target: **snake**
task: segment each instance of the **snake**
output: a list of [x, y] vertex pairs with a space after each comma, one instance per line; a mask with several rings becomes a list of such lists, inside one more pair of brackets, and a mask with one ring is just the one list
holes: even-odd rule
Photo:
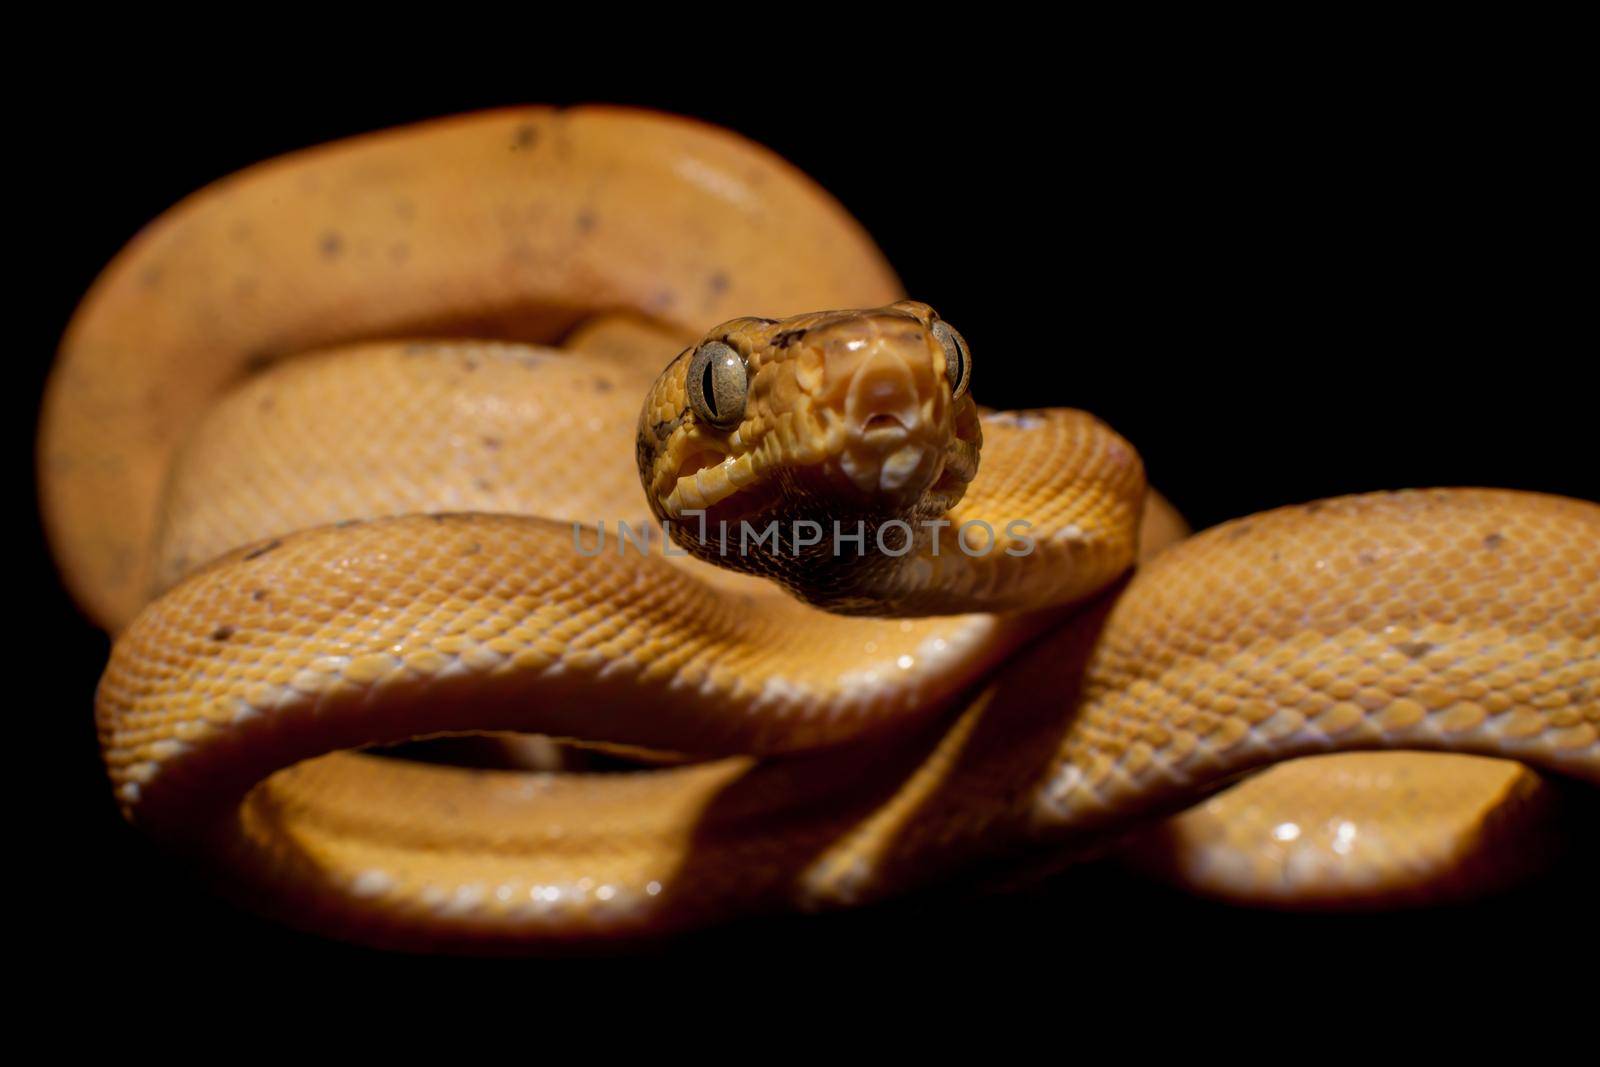
[[1583, 500], [1497, 489], [1409, 489], [1289, 505], [1195, 533], [1149, 485], [1136, 447], [1090, 413], [1064, 408], [992, 412], [972, 397], [982, 367], [957, 327], [906, 294], [873, 240], [830, 195], [778, 156], [729, 131], [659, 112], [591, 106], [500, 109], [361, 136], [262, 163], [196, 192], [141, 231], [98, 277], [67, 328], [44, 395], [38, 454], [41, 511], [60, 572], [82, 610], [115, 638], [94, 709], [110, 786], [129, 823], [240, 901], [296, 927], [368, 945], [423, 951], [512, 952], [667, 935], [768, 912], [853, 907], [937, 885], [991, 889], [1111, 854], [1203, 894], [1266, 906], [1383, 905], [1442, 898], [1516, 877], [1518, 852], [1565, 783], [1600, 783], [1600, 507]]

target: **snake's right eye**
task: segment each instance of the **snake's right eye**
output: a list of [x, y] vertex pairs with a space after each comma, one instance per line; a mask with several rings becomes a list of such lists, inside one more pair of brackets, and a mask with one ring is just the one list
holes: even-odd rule
[[748, 377], [744, 362], [734, 348], [722, 342], [709, 342], [699, 347], [691, 358], [686, 381], [689, 398], [697, 418], [719, 428], [726, 428], [737, 424], [743, 416], [748, 392]]
[[964, 394], [970, 381], [971, 367], [970, 354], [964, 339], [956, 330], [940, 319], [932, 324], [932, 332], [945, 351], [947, 377], [950, 383], [953, 397], [958, 398]]

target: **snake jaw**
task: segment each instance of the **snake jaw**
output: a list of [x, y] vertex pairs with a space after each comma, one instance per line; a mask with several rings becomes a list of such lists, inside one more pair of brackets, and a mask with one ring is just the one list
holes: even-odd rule
[[704, 510], [721, 502], [755, 480], [753, 460], [749, 454], [736, 457], [722, 456], [718, 459], [716, 453], [699, 453], [684, 464], [675, 486], [665, 502], [667, 518], [677, 520], [685, 511]]

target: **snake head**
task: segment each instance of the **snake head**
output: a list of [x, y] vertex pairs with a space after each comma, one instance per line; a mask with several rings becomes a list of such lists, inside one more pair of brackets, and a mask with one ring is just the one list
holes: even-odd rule
[[[697, 512], [703, 512], [710, 537], [724, 521], [735, 537], [740, 522], [759, 528], [775, 520], [785, 528], [796, 519], [840, 523], [852, 533], [861, 520], [869, 530], [893, 519], [909, 522], [941, 515], [959, 500], [977, 468], [982, 435], [970, 392], [971, 358], [964, 339], [926, 304], [905, 301], [877, 309], [818, 312], [784, 319], [740, 318], [718, 325], [675, 359], [657, 379], [640, 416], [637, 453], [641, 479], [655, 516], [673, 524], [674, 538], [691, 551], [703, 555]], [[743, 570], [765, 570], [720, 557], [714, 561]]]

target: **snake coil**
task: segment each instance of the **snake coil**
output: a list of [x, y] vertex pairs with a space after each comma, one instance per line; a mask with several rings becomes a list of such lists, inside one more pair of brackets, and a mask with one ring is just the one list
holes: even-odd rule
[[[1083, 412], [979, 413], [969, 398], [973, 354], [951, 326], [909, 302], [871, 240], [823, 191], [774, 156], [728, 133], [664, 115], [605, 108], [527, 108], [445, 120], [314, 149], [252, 168], [196, 193], [140, 233], [99, 278], [68, 329], [45, 399], [40, 455], [43, 514], [62, 573], [85, 610], [117, 635], [95, 709], [111, 781], [129, 820], [286, 921], [348, 939], [413, 948], [502, 949], [681, 929], [756, 911], [847, 905], [1019, 858], [1070, 856], [1204, 798], [1239, 775], [1298, 757], [1162, 826], [1167, 872], [1214, 892], [1275, 900], [1396, 899], [1452, 882], [1539, 812], [1547, 796], [1532, 768], [1600, 784], [1600, 508], [1581, 501], [1496, 490], [1424, 490], [1342, 498], [1241, 518], [1151, 555], [1130, 580], [1146, 486], [1133, 446]], [[793, 521], [818, 505], [822, 468], [852, 517], [905, 488], [908, 518], [1024, 515], [1037, 525], [1039, 552], [860, 568], [746, 566], [843, 615], [823, 612], [750, 577], [654, 554], [576, 551], [572, 524], [755, 500]], [[693, 756], [618, 776], [444, 766], [348, 750], [411, 738], [488, 731], [527, 733]], [[1446, 749], [1454, 756], [1328, 755], [1355, 749]], [[1395, 811], [1396, 788], [1430, 798]]]

